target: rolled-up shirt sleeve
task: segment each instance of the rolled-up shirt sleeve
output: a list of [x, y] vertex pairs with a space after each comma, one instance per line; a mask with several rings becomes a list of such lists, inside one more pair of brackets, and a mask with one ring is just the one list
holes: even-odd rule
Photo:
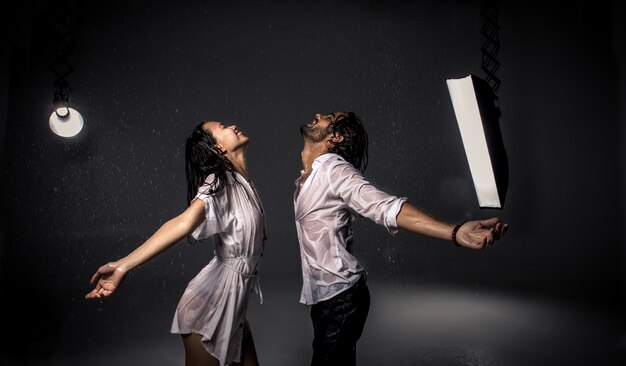
[[218, 233], [222, 233], [227, 225], [229, 217], [227, 202], [225, 198], [225, 190], [215, 193], [211, 193], [211, 189], [214, 177], [213, 175], [209, 175], [202, 186], [199, 189], [195, 199], [203, 200], [205, 207], [205, 220], [190, 234], [194, 239], [199, 240], [208, 238]]
[[337, 160], [337, 162], [330, 167], [331, 170], [328, 176], [330, 188], [333, 193], [342, 198], [346, 205], [360, 215], [369, 219], [380, 225], [384, 225], [388, 232], [393, 235], [399, 231], [396, 219], [400, 211], [403, 204], [407, 201], [407, 197], [397, 197], [389, 194], [378, 189], [363, 177], [361, 173], [349, 163], [344, 160]]

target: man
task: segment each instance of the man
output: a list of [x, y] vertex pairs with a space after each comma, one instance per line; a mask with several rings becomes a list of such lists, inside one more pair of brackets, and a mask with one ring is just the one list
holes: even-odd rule
[[369, 309], [370, 301], [369, 291], [366, 284], [366, 273], [352, 253], [352, 221], [354, 212], [386, 227], [392, 235], [401, 228], [426, 236], [451, 241], [456, 245], [476, 249], [482, 249], [501, 237], [508, 228], [508, 224], [502, 224], [498, 218], [453, 225], [435, 219], [408, 202], [406, 198], [399, 198], [378, 190], [361, 176], [367, 165], [368, 136], [360, 120], [354, 113], [334, 112], [326, 115], [316, 114], [312, 122], [299, 128], [305, 144], [301, 154], [303, 167], [300, 178], [296, 182], [294, 200], [295, 218], [301, 253], [303, 284], [300, 302], [312, 306], [311, 310], [314, 332], [312, 365], [356, 365], [356, 344], [362, 333]]

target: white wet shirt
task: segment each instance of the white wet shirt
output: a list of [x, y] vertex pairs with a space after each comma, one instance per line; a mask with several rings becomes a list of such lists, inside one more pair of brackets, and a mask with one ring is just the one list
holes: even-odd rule
[[242, 341], [246, 326], [246, 315], [249, 295], [254, 288], [258, 289], [257, 271], [264, 247], [264, 233], [265, 217], [261, 202], [253, 185], [237, 172], [227, 173], [227, 183], [222, 190], [215, 194], [208, 194], [207, 184], [213, 180], [213, 175], [209, 176], [195, 198], [205, 202], [205, 221], [193, 231], [192, 236], [197, 240], [215, 237], [215, 257], [189, 283], [177, 307], [171, 329], [172, 333], [184, 334], [195, 333], [203, 336], [202, 343], [209, 353], [220, 361], [220, 366], [240, 361]]
[[[301, 254], [303, 284], [300, 302], [309, 305], [326, 300], [348, 289], [358, 281], [364, 270], [352, 253], [352, 226], [353, 214], [356, 213], [386, 227], [390, 234], [395, 234], [398, 230], [396, 218], [403, 204], [407, 199], [393, 196], [379, 190], [366, 180], [358, 170], [340, 156], [332, 152], [320, 156], [314, 160], [311, 173], [300, 190], [299, 195], [294, 197], [295, 219]], [[302, 175], [296, 182], [296, 187], [299, 185]]]

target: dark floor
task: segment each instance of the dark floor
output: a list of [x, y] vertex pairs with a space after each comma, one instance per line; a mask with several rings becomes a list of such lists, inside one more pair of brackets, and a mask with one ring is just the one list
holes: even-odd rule
[[[616, 310], [550, 300], [506, 295], [484, 290], [443, 288], [415, 287], [392, 287], [372, 282], [370, 286], [372, 297], [372, 307], [366, 328], [358, 350], [358, 365], [428, 365], [432, 366], [481, 365], [496, 366], [591, 365], [614, 366], [626, 364], [624, 356], [625, 340]], [[94, 366], [153, 365], [183, 365], [183, 348], [178, 336], [168, 334], [170, 315], [148, 315], [142, 321], [156, 322], [159, 328], [164, 324], [164, 331], [147, 335], [132, 326], [118, 330], [119, 337], [108, 337], [91, 329], [88, 342], [77, 334], [65, 338], [54, 354], [37, 360], [20, 361], [1, 359], [3, 365], [90, 365]], [[307, 307], [299, 304], [297, 287], [275, 288], [265, 285], [264, 290], [264, 304], [260, 306], [255, 298], [251, 299], [249, 318], [262, 365], [281, 366], [307, 365], [310, 357], [311, 329]]]

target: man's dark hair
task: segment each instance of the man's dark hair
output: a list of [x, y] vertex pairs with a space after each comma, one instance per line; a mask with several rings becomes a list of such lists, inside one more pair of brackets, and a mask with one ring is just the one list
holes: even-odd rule
[[338, 154], [363, 173], [366, 169], [368, 161], [368, 135], [359, 117], [352, 112], [339, 115], [335, 121], [329, 127], [332, 133], [343, 136], [343, 140], [339, 142], [331, 142], [332, 146], [331, 152]]
[[214, 137], [209, 132], [205, 132], [202, 127], [204, 123], [200, 123], [192, 132], [186, 141], [185, 158], [187, 186], [187, 201], [189, 205], [198, 192], [199, 187], [202, 186], [206, 179], [210, 174], [214, 174], [214, 178], [208, 187], [208, 193], [213, 194], [223, 189], [226, 182], [226, 174], [235, 170], [232, 163], [227, 159], [219, 148]]

